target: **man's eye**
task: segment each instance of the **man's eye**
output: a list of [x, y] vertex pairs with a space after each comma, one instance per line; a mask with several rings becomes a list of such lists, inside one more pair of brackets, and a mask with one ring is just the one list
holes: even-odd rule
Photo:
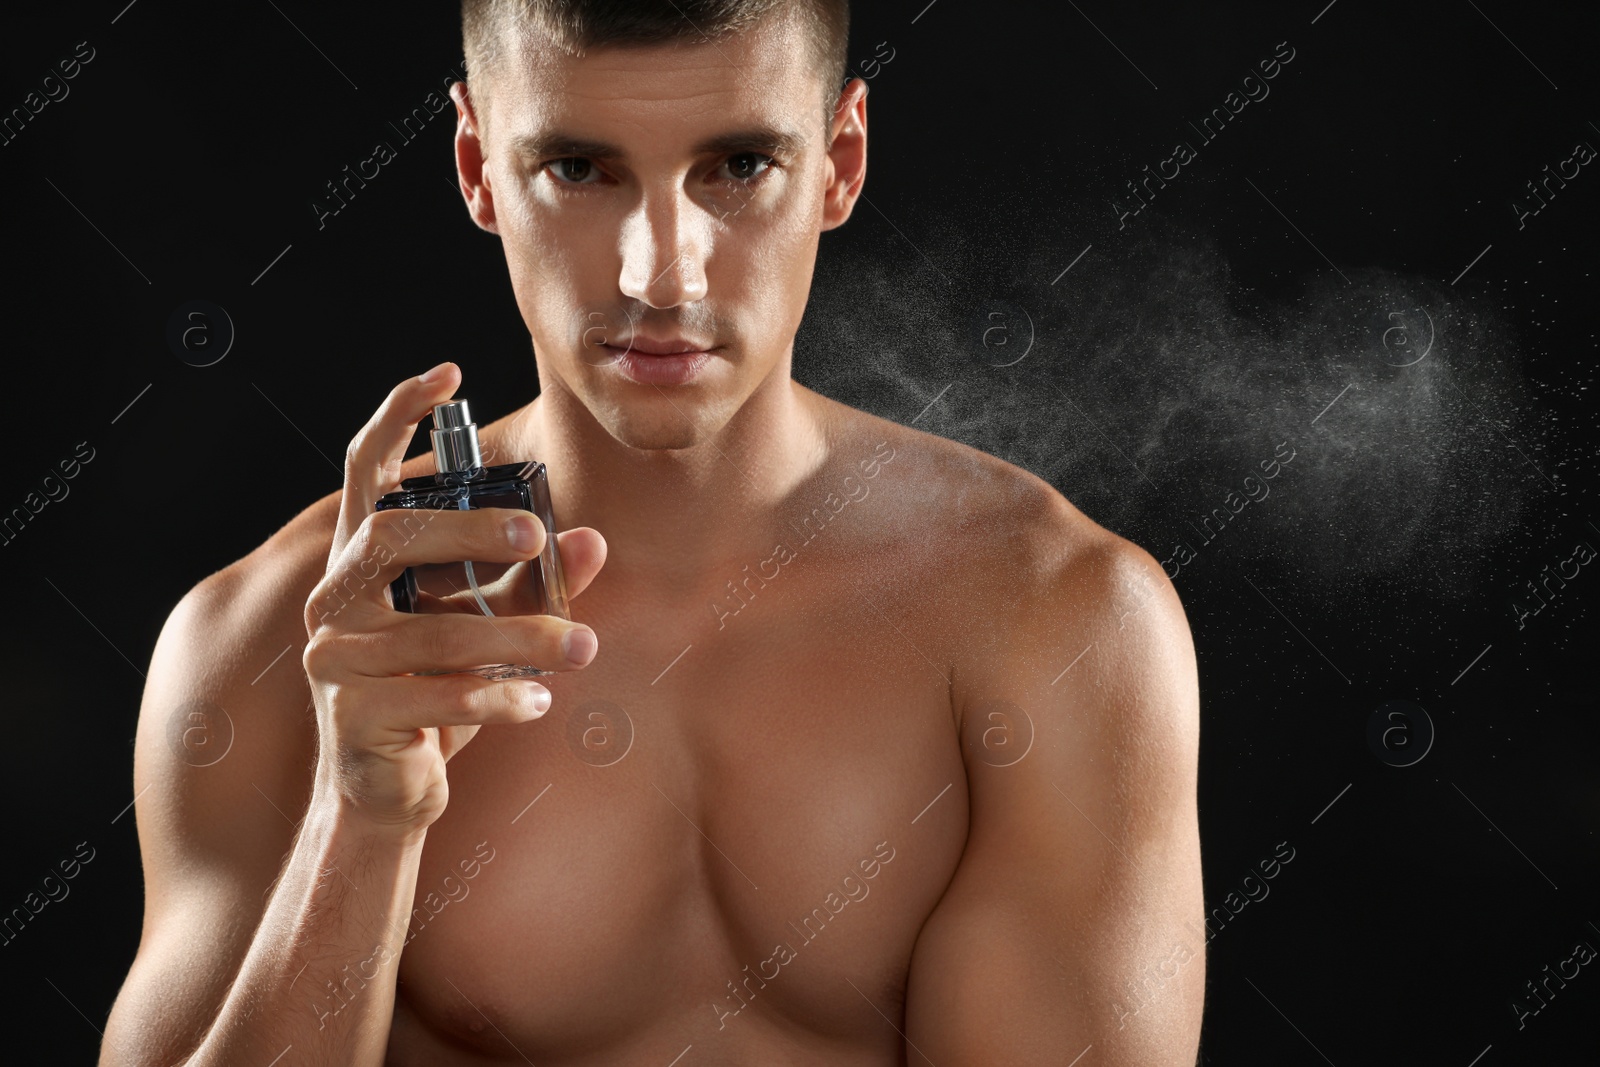
[[730, 157], [726, 165], [734, 181], [746, 184], [752, 184], [763, 178], [777, 162], [771, 157], [757, 152], [746, 152]]
[[[541, 167], [550, 172], [557, 185], [578, 186], [597, 184], [600, 173], [590, 160], [582, 157], [564, 157], [547, 162]], [[727, 168], [730, 180], [738, 184], [753, 185], [761, 181], [776, 164], [776, 160], [769, 156], [755, 152], [746, 152], [729, 157], [723, 166]]]
[[[583, 179], [588, 175], [598, 173], [590, 161], [581, 157], [569, 157], [550, 161], [544, 165], [557, 179], [558, 184], [567, 184], [578, 185], [595, 183]], [[558, 174], [556, 170], [564, 168], [568, 171], [565, 175]]]

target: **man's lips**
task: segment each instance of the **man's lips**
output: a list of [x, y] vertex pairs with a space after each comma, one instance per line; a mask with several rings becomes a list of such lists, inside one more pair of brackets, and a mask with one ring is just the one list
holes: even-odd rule
[[612, 356], [610, 365], [635, 382], [653, 385], [682, 385], [694, 379], [709, 364], [716, 349], [684, 351], [656, 354], [638, 349], [604, 345], [604, 349]]
[[643, 355], [658, 356], [691, 354], [714, 350], [716, 346], [693, 339], [681, 338], [654, 338], [636, 335], [625, 345], [618, 346], [606, 345], [625, 351], [632, 351]]
[[712, 354], [719, 350], [720, 345], [705, 349], [676, 349], [666, 352], [657, 352], [642, 348], [636, 345], [624, 346], [606, 344], [601, 346], [615, 358], [627, 355], [651, 359], [686, 358]]

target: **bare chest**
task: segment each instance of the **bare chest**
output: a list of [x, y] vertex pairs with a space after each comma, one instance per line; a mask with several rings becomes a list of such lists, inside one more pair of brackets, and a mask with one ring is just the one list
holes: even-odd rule
[[735, 1058], [803, 1034], [829, 1048], [854, 1047], [873, 1062], [895, 1062], [904, 983], [914, 942], [959, 862], [967, 830], [965, 779], [949, 701], [949, 667], [910, 611], [855, 584], [796, 574], [763, 589], [732, 616], [688, 607], [654, 612], [593, 601], [578, 612], [601, 635], [602, 653], [585, 671], [550, 677], [555, 706], [538, 722], [486, 728], [449, 764], [450, 808], [428, 835], [401, 970], [390, 1062], [412, 1063], [406, 1051], [529, 1058], [538, 1063], [670, 1062], [689, 1045]]

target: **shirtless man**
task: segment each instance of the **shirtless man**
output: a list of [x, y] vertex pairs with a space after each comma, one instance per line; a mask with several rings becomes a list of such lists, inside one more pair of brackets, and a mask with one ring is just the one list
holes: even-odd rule
[[[565, 52], [529, 21], [500, 20], [492, 65], [468, 38], [470, 84], [454, 84], [459, 178], [472, 220], [500, 238], [536, 356], [539, 396], [481, 433], [490, 460], [547, 462], [575, 622], [531, 613], [525, 574], [545, 535], [526, 512], [373, 513], [374, 500], [403, 477], [432, 472], [431, 455], [400, 461], [431, 406], [471, 388], [452, 362], [398, 384], [349, 447], [343, 491], [317, 501], [248, 556], [199, 583], [173, 610], [153, 655], [136, 744], [134, 788], [147, 891], [142, 941], [105, 1031], [102, 1065], [787, 1064], [1189, 1065], [1196, 1057], [1205, 979], [1197, 802], [1198, 694], [1191, 638], [1177, 594], [1152, 556], [1089, 520], [1040, 478], [967, 447], [847, 408], [791, 381], [792, 343], [805, 306], [820, 233], [847, 221], [866, 175], [866, 83], [843, 80], [843, 38], [817, 63], [819, 31], [802, 0], [731, 29], [707, 16], [689, 37]], [[517, 565], [489, 589], [493, 620], [450, 598], [414, 616], [391, 609], [384, 586], [407, 565], [468, 559]], [[169, 740], [175, 714], [223, 708], [235, 731], [227, 756], [200, 767]], [[552, 674], [509, 682], [425, 671], [506, 662], [508, 644]], [[693, 371], [641, 351], [707, 348]]]

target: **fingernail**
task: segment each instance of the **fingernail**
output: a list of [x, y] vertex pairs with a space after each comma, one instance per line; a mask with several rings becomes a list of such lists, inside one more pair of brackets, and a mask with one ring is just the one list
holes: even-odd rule
[[540, 685], [536, 684], [533, 695], [533, 701], [536, 708], [542, 712], [549, 710], [552, 702], [552, 695], [548, 689]]
[[587, 629], [575, 628], [568, 631], [562, 638], [563, 651], [569, 661], [577, 666], [586, 666], [594, 657], [598, 648], [596, 636]]
[[539, 538], [534, 518], [530, 516], [514, 516], [506, 522], [508, 540], [515, 549], [522, 552], [533, 553], [538, 547]]
[[440, 380], [451, 365], [451, 361], [446, 361], [434, 367], [419, 377], [419, 383], [426, 385], [433, 384]]

